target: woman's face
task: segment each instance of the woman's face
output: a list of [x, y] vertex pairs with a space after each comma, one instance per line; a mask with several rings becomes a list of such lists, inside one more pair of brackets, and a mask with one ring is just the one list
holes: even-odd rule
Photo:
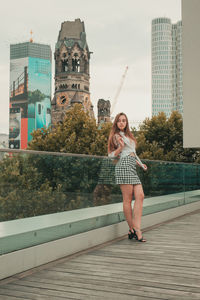
[[117, 126], [119, 130], [123, 131], [125, 128], [127, 124], [126, 117], [124, 115], [120, 115], [118, 121], [117, 122]]

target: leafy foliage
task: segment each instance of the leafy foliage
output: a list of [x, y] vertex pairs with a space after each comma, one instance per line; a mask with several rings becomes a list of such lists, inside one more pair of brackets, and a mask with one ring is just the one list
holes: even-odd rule
[[0, 162], [0, 217], [1, 221], [25, 217], [28, 217], [42, 214], [51, 213], [64, 210], [68, 210], [71, 206], [70, 200], [61, 188], [59, 184], [53, 187], [51, 183], [48, 179], [37, 167], [37, 158], [35, 161], [33, 156], [25, 156], [15, 155], [12, 157], [8, 157]]
[[64, 123], [56, 124], [54, 128], [50, 129], [44, 128], [36, 130], [32, 134], [33, 138], [29, 145], [28, 149], [46, 151], [60, 152], [71, 153], [86, 154], [95, 155], [107, 155], [107, 142], [112, 123], [106, 123], [102, 125], [101, 129], [99, 129], [94, 118], [90, 118], [88, 114], [83, 111], [81, 104], [77, 104], [66, 112], [66, 116], [63, 122]]
[[[35, 150], [63, 152], [84, 154], [101, 155], [107, 155], [107, 142], [112, 123], [106, 123], [102, 125], [101, 129], [98, 129], [95, 119], [90, 118], [88, 114], [84, 112], [81, 105], [77, 104], [67, 112], [63, 123], [55, 125], [55, 127], [51, 129], [44, 128], [33, 131], [33, 139], [29, 144], [29, 149]], [[131, 130], [137, 139], [137, 153], [144, 159], [180, 162], [193, 162], [200, 163], [200, 153], [199, 149], [187, 149], [183, 148], [183, 125], [182, 116], [175, 110], [167, 120], [165, 113], [162, 112], [150, 119], [145, 119], [138, 131], [134, 128]]]
[[30, 91], [28, 92], [29, 96], [28, 95], [29, 99], [29, 103], [33, 103], [40, 102], [45, 99], [45, 95], [42, 93], [41, 92], [41, 91], [37, 89], [38, 90], [32, 91]]
[[59, 155], [23, 154], [9, 156], [0, 161], [0, 221], [29, 217], [37, 215], [53, 213], [80, 208], [90, 207], [97, 204], [101, 205], [107, 203], [121, 201], [121, 197], [106, 197], [107, 194], [113, 192], [119, 195], [119, 190], [114, 187], [99, 184], [99, 177], [102, 167], [102, 159], [97, 157], [83, 157]]
[[167, 119], [165, 114], [162, 112], [155, 116], [150, 119], [147, 118], [140, 126], [139, 131], [132, 130], [135, 135], [136, 135], [138, 144], [137, 147], [137, 151], [141, 158], [155, 160], [159, 160], [181, 162], [200, 162], [200, 153], [199, 149], [189, 149], [183, 148], [183, 123], [181, 113], [180, 115], [177, 111], [173, 111], [169, 119]]

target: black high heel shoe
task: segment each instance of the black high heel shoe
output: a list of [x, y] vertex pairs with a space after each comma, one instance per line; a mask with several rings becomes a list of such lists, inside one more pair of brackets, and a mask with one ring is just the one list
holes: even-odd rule
[[132, 228], [133, 232], [129, 229], [128, 238], [131, 239], [135, 238], [136, 234], [134, 228], [133, 230]]
[[133, 237], [137, 240], [135, 241], [142, 242], [146, 242], [146, 239], [142, 236], [139, 240], [137, 233], [138, 231], [142, 231], [141, 230], [137, 230], [133, 229], [134, 231], [135, 236]]

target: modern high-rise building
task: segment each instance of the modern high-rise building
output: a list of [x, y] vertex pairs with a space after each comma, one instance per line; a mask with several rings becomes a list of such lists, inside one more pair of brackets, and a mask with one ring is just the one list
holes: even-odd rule
[[152, 21], [152, 116], [156, 115], [161, 111], [165, 113], [168, 118], [172, 111], [176, 110], [183, 114], [182, 70], [182, 22], [180, 21], [175, 24], [172, 24], [170, 19], [166, 18], [157, 18]]
[[29, 141], [32, 139], [31, 133], [38, 128], [47, 127], [51, 124], [51, 49], [49, 45], [34, 43], [31, 40], [28, 42], [10, 45], [10, 103], [9, 126], [9, 148], [18, 149], [26, 149]]

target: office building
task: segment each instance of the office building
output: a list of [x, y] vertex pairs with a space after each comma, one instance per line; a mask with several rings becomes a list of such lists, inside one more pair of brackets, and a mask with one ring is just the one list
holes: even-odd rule
[[51, 51], [50, 46], [36, 43], [31, 40], [28, 42], [10, 45], [10, 102], [9, 125], [9, 148], [16, 149], [26, 149], [29, 141], [32, 139], [31, 133], [38, 128], [47, 127], [51, 124]]
[[156, 115], [162, 111], [169, 117], [172, 111], [177, 110], [182, 114], [183, 112], [182, 79], [182, 22], [180, 21], [175, 24], [172, 24], [170, 19], [166, 18], [158, 18], [153, 20], [152, 21], [152, 116]]

